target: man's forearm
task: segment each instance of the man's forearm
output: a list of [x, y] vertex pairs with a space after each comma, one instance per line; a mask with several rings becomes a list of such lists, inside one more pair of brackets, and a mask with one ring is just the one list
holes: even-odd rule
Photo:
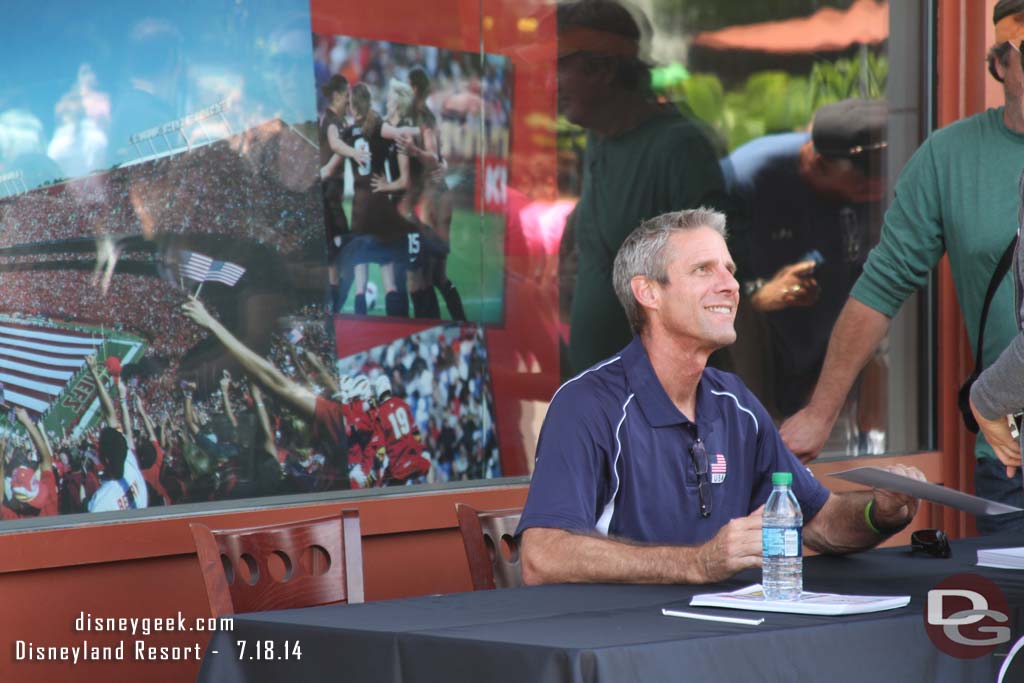
[[822, 369], [808, 408], [826, 417], [833, 422], [838, 415], [855, 380], [888, 332], [891, 319], [885, 315], [851, 297], [847, 301], [833, 329]]
[[804, 542], [815, 551], [827, 554], [842, 554], [868, 549], [887, 539], [895, 529], [900, 529], [913, 519], [876, 520], [884, 529], [872, 529], [869, 525], [866, 516], [866, 508], [873, 499], [873, 491], [851, 491], [831, 494], [825, 505], [804, 529]]
[[219, 321], [213, 320], [209, 327], [210, 332], [217, 338], [250, 376], [282, 400], [288, 403], [304, 417], [311, 418], [315, 412], [315, 399], [310, 392], [303, 390], [285, 377], [272, 363], [250, 349], [226, 329]]
[[245, 371], [257, 381], [273, 391], [279, 390], [284, 384], [284, 376], [271, 363], [251, 350], [240, 341], [218, 321], [214, 321], [210, 327], [210, 331], [235, 359], [239, 361]]
[[238, 428], [238, 421], [235, 415], [229, 394], [231, 386], [222, 384], [221, 386], [222, 398], [222, 402], [225, 413], [233, 427]]
[[90, 366], [90, 371], [97, 388], [98, 396], [106, 419], [109, 426], [116, 429], [120, 427], [120, 422], [118, 418], [116, 409], [110, 396], [107, 391], [97, 368]]
[[151, 441], [163, 444], [161, 439], [158, 438], [155, 428], [150, 419], [143, 413], [143, 421], [147, 435], [147, 438]]
[[571, 533], [563, 530], [534, 528], [524, 532], [522, 563], [524, 580], [529, 584], [572, 582], [685, 583], [700, 583], [706, 580], [698, 569], [698, 548], [682, 546], [653, 546], [635, 545], [609, 538]]
[[274, 433], [263, 399], [262, 393], [253, 384], [253, 401], [257, 416], [258, 423], [263, 435], [264, 450], [273, 457], [277, 457], [276, 445], [274, 439]]
[[115, 379], [115, 387], [117, 387], [122, 417], [123, 432], [128, 446], [132, 451], [136, 451], [136, 445], [134, 442], [134, 429], [129, 410], [126, 395], [123, 387], [119, 386]]
[[199, 433], [199, 427], [194, 410], [192, 393], [188, 390], [185, 394], [184, 415], [185, 423], [190, 433], [194, 436]]
[[319, 382], [327, 388], [331, 395], [338, 393], [339, 389], [338, 383], [335, 378], [326, 368], [318, 356], [306, 348], [305, 355], [306, 359], [313, 368]]
[[151, 419], [145, 410], [141, 400], [137, 398], [137, 406], [139, 414], [145, 430], [150, 441], [160, 442], [157, 437], [155, 427]]
[[29, 435], [30, 439], [39, 455], [42, 464], [44, 469], [49, 469], [52, 465], [52, 455], [48, 446], [38, 428], [29, 418], [20, 420]]

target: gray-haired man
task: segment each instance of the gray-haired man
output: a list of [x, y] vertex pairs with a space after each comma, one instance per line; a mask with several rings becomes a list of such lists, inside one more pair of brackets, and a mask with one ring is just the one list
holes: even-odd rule
[[[908, 524], [917, 511], [917, 499], [883, 491], [830, 494], [784, 446], [765, 409], [735, 375], [705, 367], [711, 352], [735, 341], [734, 320], [740, 295], [734, 265], [725, 243], [725, 216], [704, 208], [665, 214], [645, 222], [626, 239], [614, 260], [614, 286], [636, 335], [625, 349], [564, 384], [552, 400], [540, 437], [534, 476], [521, 520], [523, 573], [526, 583], [567, 582], [702, 583], [720, 581], [745, 568], [761, 566], [761, 508], [770, 493], [772, 472], [789, 471], [805, 516], [804, 541], [817, 551], [839, 553], [866, 549]], [[892, 469], [923, 480], [918, 469], [897, 467]]]

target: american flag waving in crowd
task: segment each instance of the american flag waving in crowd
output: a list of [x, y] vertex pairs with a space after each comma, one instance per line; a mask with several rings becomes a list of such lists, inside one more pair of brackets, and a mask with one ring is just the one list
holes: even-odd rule
[[233, 287], [239, 281], [247, 270], [239, 265], [227, 261], [217, 260], [197, 252], [182, 250], [180, 272], [181, 276], [200, 282], [200, 291], [203, 283], [208, 281], [217, 282]]
[[201, 253], [183, 250], [180, 271], [181, 275], [200, 282], [212, 281], [220, 282], [229, 286], [234, 286], [246, 271], [243, 267], [233, 263], [214, 259]]

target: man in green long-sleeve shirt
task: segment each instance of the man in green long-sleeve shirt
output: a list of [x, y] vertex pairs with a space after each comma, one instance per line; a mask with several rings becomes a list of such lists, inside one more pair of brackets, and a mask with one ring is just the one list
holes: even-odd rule
[[[997, 41], [989, 56], [992, 72], [1004, 85], [1005, 106], [978, 114], [933, 133], [905, 166], [896, 185], [894, 201], [886, 214], [880, 243], [872, 251], [833, 330], [823, 368], [809, 405], [786, 421], [779, 430], [787, 446], [806, 462], [819, 453], [856, 377], [887, 333], [892, 318], [906, 299], [923, 284], [943, 255], [948, 253], [957, 294], [973, 350], [976, 344], [984, 297], [996, 265], [1016, 231], [1017, 203], [1016, 184], [1024, 164], [1024, 72], [1018, 47], [1024, 39], [1024, 0], [1000, 0], [994, 9]], [[981, 436], [976, 443], [975, 489], [982, 497], [1024, 507], [1020, 471], [1011, 479]], [[994, 296], [985, 327], [983, 362], [992, 363], [1016, 335], [1012, 285], [1006, 277]], [[978, 518], [977, 525], [984, 534], [1008, 528], [1024, 530], [1024, 513]]]
[[650, 90], [649, 66], [640, 58], [640, 45], [644, 37], [636, 18], [614, 0], [583, 0], [557, 6], [559, 108], [569, 121], [588, 129], [581, 196], [571, 219], [578, 253], [578, 265], [571, 309], [569, 361], [573, 375], [614, 354], [631, 340], [631, 329], [612, 287], [612, 263], [625, 238], [645, 220], [672, 211], [703, 206], [722, 209], [725, 204], [724, 182], [714, 146], [695, 121], [683, 117], [674, 107], [657, 103]]

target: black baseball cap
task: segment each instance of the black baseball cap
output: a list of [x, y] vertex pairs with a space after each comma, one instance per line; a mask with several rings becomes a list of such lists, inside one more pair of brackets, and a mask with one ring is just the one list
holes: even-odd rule
[[815, 113], [812, 129], [812, 138], [815, 150], [823, 156], [829, 158], [850, 159], [856, 161], [875, 155], [887, 147], [888, 106], [884, 100], [849, 99], [823, 106]]

